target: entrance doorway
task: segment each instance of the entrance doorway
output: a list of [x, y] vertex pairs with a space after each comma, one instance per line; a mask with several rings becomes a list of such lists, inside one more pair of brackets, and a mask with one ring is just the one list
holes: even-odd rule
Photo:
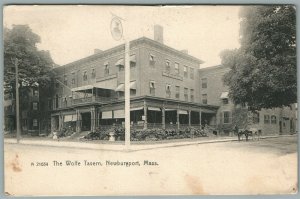
[[89, 112], [85, 113], [81, 113], [82, 123], [82, 131], [90, 131], [91, 129], [91, 113]]

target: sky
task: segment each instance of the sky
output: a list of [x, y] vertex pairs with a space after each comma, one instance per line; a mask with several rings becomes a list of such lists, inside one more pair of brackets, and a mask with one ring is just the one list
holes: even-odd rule
[[115, 41], [112, 37], [110, 31], [110, 25], [113, 14], [123, 18], [122, 24], [124, 29], [124, 36], [130, 40], [145, 36], [153, 40], [153, 28], [156, 23], [163, 27], [164, 37], [164, 44], [179, 50], [187, 49], [189, 54], [206, 62], [200, 67], [208, 67], [217, 65], [221, 63], [220, 54], [223, 50], [239, 48], [239, 22], [238, 13], [240, 7], [236, 6], [118, 6], [73, 5], [47, 6], [6, 6], [4, 9], [4, 26], [11, 28], [13, 24], [28, 24], [34, 33], [38, 34], [41, 38], [41, 43], [38, 44], [38, 48], [42, 50], [49, 50], [54, 62], [59, 65], [63, 65], [90, 55], [94, 53], [94, 49], [98, 49], [105, 50], [123, 43], [125, 41]]

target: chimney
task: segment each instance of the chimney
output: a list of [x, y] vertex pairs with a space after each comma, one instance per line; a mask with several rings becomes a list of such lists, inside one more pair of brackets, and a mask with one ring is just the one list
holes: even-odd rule
[[94, 49], [94, 54], [98, 54], [102, 52], [102, 50], [98, 49]]
[[186, 49], [180, 51], [183, 53], [188, 54], [188, 50]]
[[163, 27], [159, 25], [154, 25], [154, 40], [159, 42], [163, 44]]

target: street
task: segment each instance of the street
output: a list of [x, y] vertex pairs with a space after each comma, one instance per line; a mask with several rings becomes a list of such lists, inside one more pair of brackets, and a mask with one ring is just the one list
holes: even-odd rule
[[194, 145], [127, 152], [106, 151], [85, 149], [77, 149], [58, 147], [5, 144], [4, 154], [5, 162], [5, 191], [12, 195], [167, 195], [238, 194], [274, 194], [295, 193], [297, 189], [297, 135], [284, 137], [263, 139], [258, 141], [226, 142]]

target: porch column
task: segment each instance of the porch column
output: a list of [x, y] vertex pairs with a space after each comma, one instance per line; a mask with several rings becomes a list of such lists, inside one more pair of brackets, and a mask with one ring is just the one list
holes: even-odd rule
[[165, 109], [163, 106], [162, 111], [162, 128], [165, 129]]
[[100, 114], [98, 109], [96, 107], [95, 109], [95, 120], [96, 130], [99, 126], [99, 117], [100, 119], [99, 114]]
[[176, 120], [177, 125], [177, 129], [181, 128], [180, 127], [179, 121], [180, 123], [179, 116], [179, 110], [177, 108], [177, 118], [176, 116], [177, 122]]
[[188, 124], [190, 128], [191, 126], [191, 110], [188, 110]]
[[95, 132], [96, 128], [96, 120], [95, 122], [96, 118], [96, 116], [95, 112], [96, 114], [95, 107], [91, 107], [91, 112], [90, 110], [91, 116], [91, 132]]
[[145, 100], [144, 103], [144, 129], [147, 129], [147, 105]]
[[201, 128], [202, 113], [201, 109], [199, 112], [199, 119], [200, 121], [199, 122]]
[[76, 132], [81, 132], [81, 115], [79, 110], [76, 110], [77, 119], [76, 122]]
[[59, 130], [58, 128], [59, 131], [62, 130], [63, 126], [63, 116], [60, 112], [59, 119]]
[[55, 131], [57, 129], [55, 127], [57, 126], [55, 118], [55, 116], [51, 116], [51, 133]]

